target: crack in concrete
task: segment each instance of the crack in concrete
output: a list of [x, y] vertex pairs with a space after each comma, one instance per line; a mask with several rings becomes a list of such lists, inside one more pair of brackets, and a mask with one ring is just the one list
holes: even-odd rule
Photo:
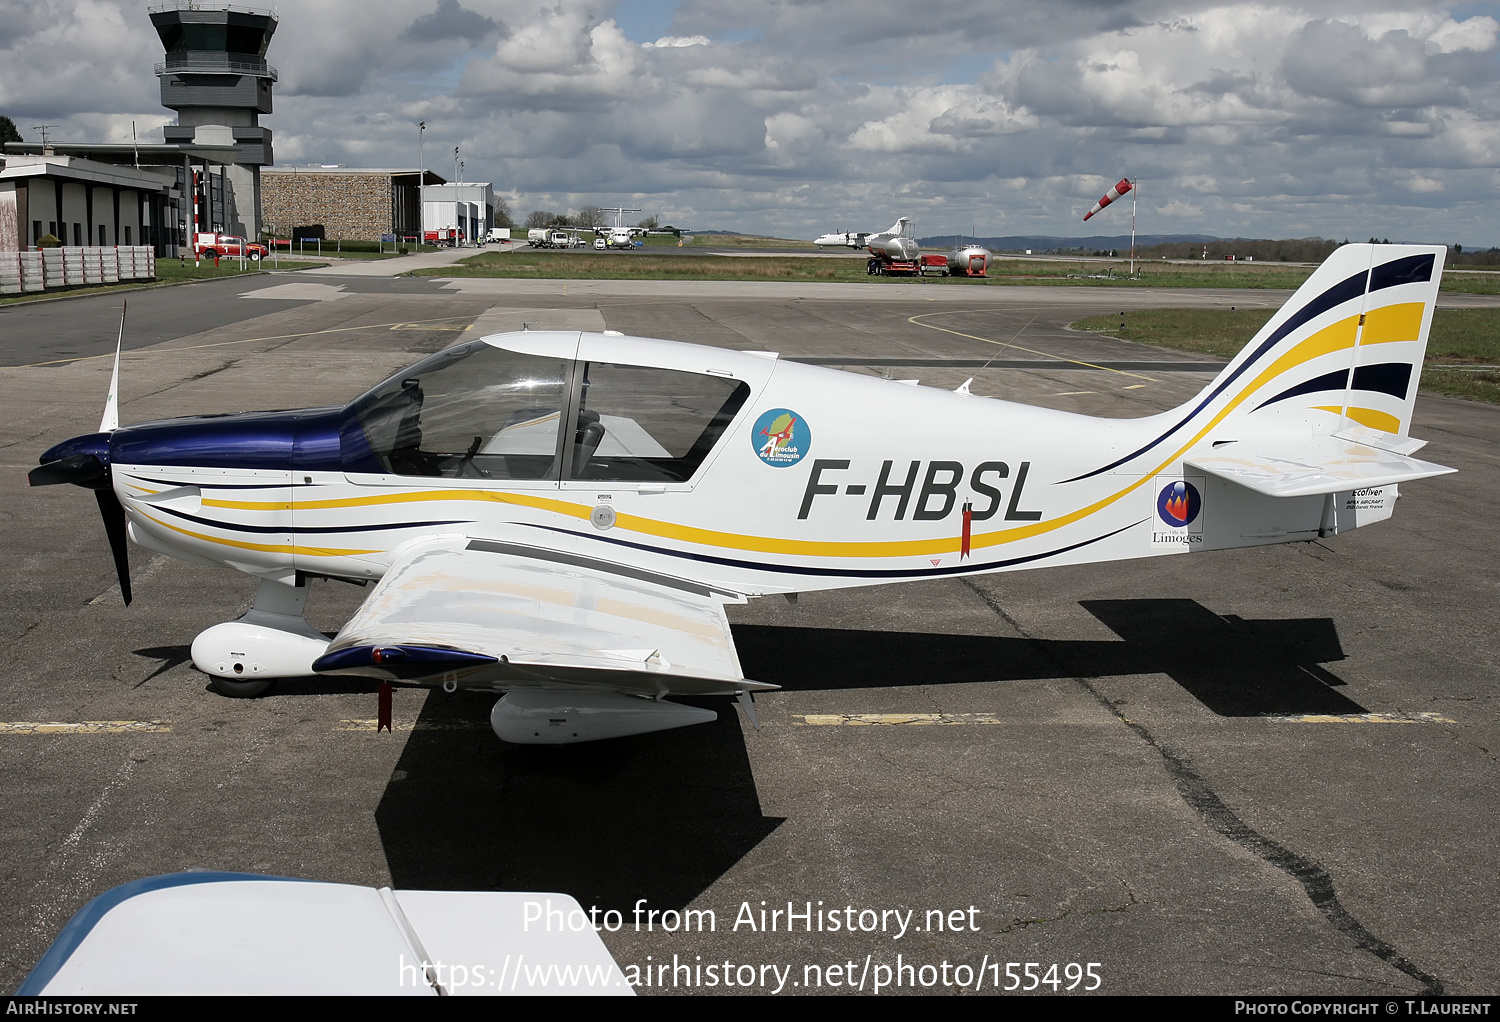
[[[1424, 985], [1424, 994], [1436, 996], [1444, 993], [1443, 981], [1421, 969], [1389, 944], [1369, 932], [1340, 902], [1331, 877], [1319, 863], [1302, 856], [1255, 830], [1230, 809], [1186, 759], [1170, 750], [1144, 726], [1126, 716], [1087, 679], [1071, 677], [1105, 709], [1159, 754], [1181, 797], [1212, 829], [1296, 881], [1322, 916], [1360, 948]], [[1020, 635], [1034, 642], [1034, 638], [988, 594], [968, 578], [962, 583], [983, 600], [1003, 620]], [[1066, 671], [1069, 666], [1040, 646], [1040, 651]]]

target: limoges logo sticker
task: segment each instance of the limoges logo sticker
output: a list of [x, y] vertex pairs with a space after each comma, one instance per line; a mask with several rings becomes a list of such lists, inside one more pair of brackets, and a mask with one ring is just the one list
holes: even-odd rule
[[756, 421], [752, 430], [751, 440], [758, 457], [767, 464], [777, 467], [786, 467], [798, 463], [810, 448], [811, 432], [804, 419], [792, 410], [778, 408], [764, 412]]
[[1203, 522], [1201, 488], [1204, 482], [1203, 478], [1158, 477], [1156, 481], [1155, 511], [1156, 517], [1152, 534], [1152, 546], [1176, 545], [1184, 549], [1202, 542]]

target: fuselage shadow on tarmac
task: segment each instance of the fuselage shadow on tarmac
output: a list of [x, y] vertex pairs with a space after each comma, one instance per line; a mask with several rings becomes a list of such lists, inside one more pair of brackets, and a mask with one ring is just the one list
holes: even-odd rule
[[1083, 601], [1079, 604], [1118, 634], [1122, 641], [1065, 640], [743, 625], [733, 629], [745, 676], [793, 690], [847, 689], [1166, 674], [1217, 716], [1234, 717], [1364, 713], [1364, 708], [1332, 688], [1345, 684], [1320, 665], [1345, 659], [1333, 621], [1327, 618], [1247, 621], [1215, 614], [1194, 600]]
[[[399, 889], [530, 890], [567, 892], [584, 905], [627, 912], [644, 896], [654, 908], [685, 907], [773, 832], [782, 820], [763, 815], [737, 713], [726, 699], [701, 702], [721, 714], [715, 723], [616, 740], [559, 747], [507, 746], [475, 722], [485, 720], [495, 697], [491, 694], [434, 692], [428, 699], [375, 813], [394, 886]], [[1121, 636], [1121, 641], [1079, 641], [737, 625], [734, 632], [745, 674], [795, 692], [1164, 673], [1221, 716], [1364, 712], [1358, 704], [1329, 688], [1342, 683], [1317, 665], [1344, 657], [1331, 619], [1247, 621], [1218, 616], [1191, 600], [1088, 601], [1082, 605]]]

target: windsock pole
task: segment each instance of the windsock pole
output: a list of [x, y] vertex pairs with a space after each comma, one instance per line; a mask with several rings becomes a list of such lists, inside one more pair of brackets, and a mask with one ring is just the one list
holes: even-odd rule
[[1130, 272], [1131, 276], [1134, 276], [1134, 266], [1136, 247], [1136, 204], [1138, 192], [1138, 178], [1132, 185], [1132, 238]]

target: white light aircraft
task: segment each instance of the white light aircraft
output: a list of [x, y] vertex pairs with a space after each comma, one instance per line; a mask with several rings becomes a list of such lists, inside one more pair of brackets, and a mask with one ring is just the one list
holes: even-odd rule
[[[1442, 247], [1348, 245], [1336, 251], [1204, 390], [1180, 408], [1139, 419], [1103, 419], [893, 382], [780, 360], [774, 355], [596, 333], [528, 332], [482, 337], [435, 354], [341, 407], [174, 419], [119, 427], [114, 383], [99, 431], [53, 446], [30, 476], [32, 485], [69, 482], [96, 490], [127, 603], [130, 597], [125, 539], [187, 561], [231, 567], [261, 578], [254, 605], [241, 619], [207, 628], [192, 644], [193, 661], [222, 692], [251, 695], [279, 676], [349, 674], [503, 693], [490, 720], [505, 741], [559, 744], [644, 732], [712, 719], [715, 712], [671, 702], [665, 696], [736, 696], [754, 721], [749, 693], [772, 687], [743, 677], [724, 607], [765, 595], [1312, 540], [1389, 518], [1400, 484], [1453, 471], [1411, 456], [1424, 442], [1407, 436], [1445, 253]], [[332, 641], [302, 620], [308, 578], [375, 582], [364, 604]]]

